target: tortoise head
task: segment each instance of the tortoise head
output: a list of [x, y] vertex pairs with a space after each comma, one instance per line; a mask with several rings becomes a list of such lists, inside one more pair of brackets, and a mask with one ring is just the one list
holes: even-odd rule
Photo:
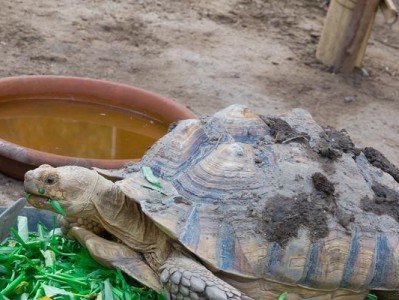
[[[95, 213], [95, 206], [93, 203], [96, 199], [98, 183], [103, 178], [95, 171], [83, 167], [71, 166], [67, 166], [55, 168], [48, 165], [42, 165], [34, 170], [28, 171], [25, 175], [24, 186], [27, 197], [30, 204], [35, 207], [56, 212], [64, 211], [66, 216], [71, 217], [80, 217], [93, 216]], [[61, 207], [61, 209], [57, 209], [57, 205]]]

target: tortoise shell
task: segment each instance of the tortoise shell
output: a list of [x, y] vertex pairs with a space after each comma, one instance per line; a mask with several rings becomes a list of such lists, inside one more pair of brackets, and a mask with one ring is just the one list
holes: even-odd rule
[[[208, 118], [181, 121], [146, 153], [141, 162], [133, 164], [126, 169], [126, 179], [118, 183], [128, 196], [141, 204], [142, 210], [168, 235], [199, 258], [209, 269], [241, 278], [265, 280], [304, 287], [329, 290], [341, 288], [357, 291], [372, 289], [399, 289], [399, 199], [398, 170], [377, 151], [371, 148], [356, 149], [346, 132], [320, 127], [306, 111], [298, 109], [277, 117], [260, 116], [241, 105], [233, 105]], [[162, 186], [162, 190], [152, 188], [142, 172], [134, 172], [144, 166], [150, 167]]]

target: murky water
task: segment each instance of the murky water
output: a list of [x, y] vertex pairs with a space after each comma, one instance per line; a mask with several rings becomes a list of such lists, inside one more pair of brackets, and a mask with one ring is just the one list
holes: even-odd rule
[[166, 133], [168, 124], [163, 124], [146, 116], [111, 107], [77, 102], [58, 100], [19, 100], [21, 101], [4, 102], [0, 103], [0, 138], [25, 147], [61, 155], [87, 158], [110, 159], [123, 159], [140, 158], [148, 148], [158, 139]]

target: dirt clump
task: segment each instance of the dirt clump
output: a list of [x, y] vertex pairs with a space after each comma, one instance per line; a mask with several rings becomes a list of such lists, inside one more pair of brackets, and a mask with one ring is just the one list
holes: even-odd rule
[[335, 190], [333, 183], [329, 181], [327, 177], [321, 173], [317, 172], [312, 175], [312, 181], [315, 189], [311, 194], [301, 193], [294, 197], [290, 198], [278, 195], [270, 199], [265, 207], [262, 211], [258, 227], [259, 231], [265, 235], [266, 239], [270, 242], [276, 242], [283, 247], [288, 243], [290, 239], [298, 236], [299, 229], [303, 227], [308, 229], [311, 241], [314, 242], [329, 235], [328, 216], [332, 217], [339, 224], [349, 233], [350, 230], [349, 225], [355, 221], [355, 215], [346, 211], [337, 205], [337, 200], [334, 194]]
[[262, 218], [259, 225], [261, 231], [269, 242], [276, 242], [282, 246], [286, 245], [290, 239], [298, 236], [298, 232], [301, 227], [308, 228], [313, 242], [327, 236], [329, 232], [326, 213], [331, 209], [330, 205], [325, 202], [325, 197], [319, 193], [314, 193], [310, 195], [303, 193], [291, 198], [280, 196], [276, 196], [270, 199], [262, 214]]
[[375, 195], [373, 200], [368, 197], [364, 197], [361, 201], [361, 207], [364, 211], [368, 212], [372, 212], [378, 215], [386, 215], [390, 216], [399, 222], [399, 194], [394, 190], [384, 185], [377, 183], [373, 183], [372, 189]]
[[363, 152], [369, 162], [369, 163], [385, 172], [389, 174], [398, 182], [399, 182], [399, 169], [393, 164], [379, 151], [371, 147], [367, 147], [363, 149]]
[[333, 184], [328, 180], [326, 176], [319, 172], [317, 172], [312, 175], [312, 181], [315, 188], [315, 189], [328, 195], [333, 195], [335, 191], [335, 188]]
[[342, 156], [342, 153], [354, 153], [356, 156], [359, 152], [345, 129], [339, 131], [329, 127], [324, 128], [325, 135], [322, 136], [322, 140], [318, 146], [318, 151], [321, 156], [331, 159], [336, 159]]
[[306, 133], [299, 133], [294, 129], [285, 121], [279, 118], [274, 118], [270, 117], [260, 116], [260, 118], [267, 124], [270, 129], [270, 135], [274, 138], [276, 143], [287, 143], [291, 141], [298, 141], [300, 140], [305, 141], [309, 141], [309, 135]]

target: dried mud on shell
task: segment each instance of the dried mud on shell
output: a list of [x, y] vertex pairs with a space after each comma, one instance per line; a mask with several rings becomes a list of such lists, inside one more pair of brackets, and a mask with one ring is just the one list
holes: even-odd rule
[[319, 172], [317, 172], [312, 175], [312, 181], [315, 188], [315, 189], [328, 195], [333, 195], [335, 190], [333, 183], [332, 183], [328, 180], [326, 176]]
[[334, 194], [334, 185], [322, 174], [317, 172], [312, 175], [312, 180], [315, 190], [312, 194], [307, 194], [303, 193], [291, 198], [280, 196], [274, 197], [267, 202], [267, 206], [262, 211], [258, 228], [269, 242], [276, 242], [282, 246], [286, 245], [290, 239], [297, 237], [301, 226], [309, 230], [310, 238], [313, 242], [327, 236], [329, 232], [328, 221], [328, 216], [332, 217], [346, 230], [348, 225], [355, 220], [354, 216], [338, 207], [336, 201]]
[[398, 182], [399, 182], [399, 169], [392, 163], [379, 151], [371, 147], [366, 147], [363, 151], [368, 161], [374, 166], [389, 174]]
[[327, 221], [326, 210], [329, 211], [333, 209], [334, 204], [331, 202], [329, 197], [324, 197], [320, 194], [315, 193], [310, 195], [300, 194], [293, 198], [289, 198], [281, 196], [277, 196], [269, 200], [267, 207], [263, 210], [261, 220], [259, 226], [260, 231], [264, 234], [267, 240], [271, 242], [276, 242], [283, 246], [292, 238], [297, 237], [300, 228], [304, 227], [308, 229], [310, 233], [310, 238], [314, 241], [327, 236], [329, 232]]
[[270, 135], [274, 138], [276, 143], [287, 143], [293, 141], [309, 141], [309, 137], [308, 134], [298, 132], [294, 129], [284, 120], [280, 118], [269, 117], [263, 116], [259, 117], [269, 126], [270, 130]]
[[361, 202], [361, 206], [364, 211], [368, 212], [372, 212], [378, 215], [386, 215], [390, 216], [399, 222], [399, 194], [396, 190], [391, 189], [384, 185], [376, 183], [372, 184], [372, 189], [375, 195], [373, 199], [369, 199], [368, 197], [364, 197]]

